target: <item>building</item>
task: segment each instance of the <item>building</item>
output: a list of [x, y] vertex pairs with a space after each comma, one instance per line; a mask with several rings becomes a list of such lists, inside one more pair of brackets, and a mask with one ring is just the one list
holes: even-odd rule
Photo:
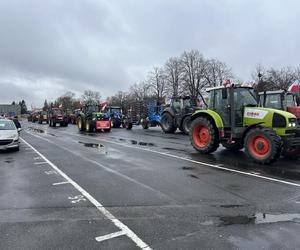
[[4, 104], [0, 104], [0, 116], [10, 116], [8, 117], [15, 116], [20, 116], [21, 114], [21, 106], [19, 105]]

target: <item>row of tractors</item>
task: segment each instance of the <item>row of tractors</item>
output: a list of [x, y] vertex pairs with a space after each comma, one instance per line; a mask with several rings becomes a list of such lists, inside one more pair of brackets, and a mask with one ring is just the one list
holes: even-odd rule
[[191, 142], [195, 149], [202, 154], [208, 154], [216, 151], [220, 144], [229, 150], [236, 151], [244, 148], [247, 155], [256, 162], [262, 164], [269, 164], [274, 162], [282, 155], [292, 158], [299, 158], [300, 154], [300, 108], [297, 104], [294, 93], [282, 91], [269, 91], [257, 93], [249, 86], [237, 85], [229, 83], [219, 87], [208, 89], [208, 103], [203, 99], [204, 107], [200, 107], [199, 100], [188, 96], [172, 98], [169, 103], [163, 105], [156, 101], [143, 102], [134, 104], [123, 114], [121, 108], [117, 106], [102, 106], [98, 103], [93, 102], [87, 103], [80, 109], [69, 115], [69, 116], [60, 109], [53, 109], [47, 112], [41, 111], [38, 116], [31, 115], [31, 119], [40, 123], [45, 121], [54, 127], [58, 124], [62, 126], [67, 126], [69, 122], [77, 124], [79, 131], [94, 132], [100, 131], [109, 132], [113, 128], [125, 128], [129, 130], [135, 125], [141, 125], [145, 129], [159, 125], [165, 133], [174, 133], [178, 129], [185, 134], [189, 134]]

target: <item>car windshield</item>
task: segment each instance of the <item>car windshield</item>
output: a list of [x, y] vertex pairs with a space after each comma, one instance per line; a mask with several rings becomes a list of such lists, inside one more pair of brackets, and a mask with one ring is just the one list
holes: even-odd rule
[[14, 122], [6, 120], [0, 120], [0, 130], [16, 130], [16, 128], [14, 124]]

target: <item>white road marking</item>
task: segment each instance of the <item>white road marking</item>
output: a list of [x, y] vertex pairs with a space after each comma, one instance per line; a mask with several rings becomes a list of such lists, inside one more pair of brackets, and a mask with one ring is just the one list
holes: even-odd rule
[[34, 165], [38, 165], [49, 164], [47, 162], [35, 162]]
[[34, 157], [34, 160], [41, 160], [43, 158], [39, 157]]
[[48, 171], [43, 171], [46, 173], [44, 174], [50, 175], [54, 174], [58, 174], [56, 171], [52, 170]]
[[[124, 147], [133, 148], [139, 150], [150, 152], [169, 157], [177, 159], [186, 161], [197, 164], [202, 165], [213, 168], [223, 170], [230, 172], [236, 173], [247, 176], [253, 177], [270, 181], [284, 184], [293, 186], [300, 187], [300, 184], [295, 183], [274, 178], [256, 174], [233, 169], [224, 167], [218, 164], [212, 164], [198, 161], [175, 155], [169, 153], [156, 151], [151, 149], [144, 148], [128, 145], [103, 139], [95, 138], [90, 138], [90, 139], [102, 142], [104, 141], [105, 142], [117, 145]], [[86, 138], [84, 136], [76, 135], [78, 134], [73, 134], [66, 132], [60, 132], [62, 133], [74, 136]]]
[[65, 182], [54, 183], [51, 185], [55, 186], [59, 185], [68, 184], [70, 182], [67, 181], [63, 181]]
[[99, 242], [111, 239], [117, 237], [124, 235], [125, 235], [125, 232], [121, 231], [120, 231], [118, 232], [117, 232], [109, 234], [102, 236], [97, 237], [95, 238], [97, 242], [98, 241]]
[[141, 239], [130, 229], [124, 224], [110, 213], [105, 207], [92, 196], [89, 193], [62, 171], [55, 165], [42, 154], [26, 141], [22, 138], [21, 139], [22, 141], [31, 148], [43, 159], [57, 172], [63, 177], [71, 184], [85, 197], [107, 218], [108, 219], [117, 227], [129, 238], [139, 247], [142, 249], [151, 250], [151, 248]]

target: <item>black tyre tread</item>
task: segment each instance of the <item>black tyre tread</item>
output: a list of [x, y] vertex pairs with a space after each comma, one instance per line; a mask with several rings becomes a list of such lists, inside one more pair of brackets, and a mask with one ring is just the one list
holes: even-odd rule
[[[266, 165], [268, 165], [273, 163], [276, 161], [277, 161], [281, 154], [282, 148], [282, 144], [280, 136], [278, 136], [276, 132], [273, 130], [269, 128], [263, 128], [259, 127], [249, 131], [245, 138], [245, 152], [248, 157], [252, 159], [253, 159], [253, 161], [259, 164]], [[253, 158], [248, 149], [246, 145], [248, 140], [248, 139], [252, 133], [262, 133], [268, 137], [270, 137], [270, 140], [272, 144], [272, 152], [268, 158], [263, 160], [261, 160]]]
[[[189, 133], [192, 146], [199, 152], [202, 154], [209, 154], [216, 151], [219, 146], [219, 137], [217, 128], [214, 125], [210, 120], [204, 117], [199, 117], [192, 121], [191, 128], [191, 132]], [[211, 138], [213, 138], [210, 143], [208, 147], [204, 150], [200, 150], [197, 146], [194, 141], [193, 134], [193, 132], [192, 132], [195, 125], [199, 123], [203, 123], [202, 124], [206, 125], [210, 133]]]
[[191, 129], [191, 125], [190, 124], [190, 128], [189, 130], [185, 129], [187, 128], [185, 127], [189, 125], [184, 124], [190, 122], [191, 116], [187, 116], [183, 119], [181, 128], [182, 128], [181, 130], [184, 134], [189, 135], [190, 129]]
[[[165, 114], [164, 112], [162, 116], [161, 117], [161, 126], [164, 133], [174, 133], [177, 129], [176, 125], [175, 127], [174, 125], [174, 121], [172, 120], [174, 120], [171, 114], [167, 112]], [[164, 119], [171, 119], [172, 121], [172, 125], [170, 127], [166, 128], [164, 125]]]

